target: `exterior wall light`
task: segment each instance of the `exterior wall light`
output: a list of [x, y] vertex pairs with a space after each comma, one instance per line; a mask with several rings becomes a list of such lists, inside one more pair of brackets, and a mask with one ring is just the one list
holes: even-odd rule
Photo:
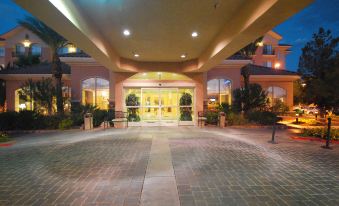
[[76, 48], [73, 44], [68, 47], [68, 52], [71, 53], [76, 53], [77, 48]]
[[274, 67], [276, 68], [274, 69], [279, 69], [281, 65], [278, 61], [277, 63], [275, 63]]
[[22, 42], [24, 46], [24, 47], [28, 48], [31, 44], [30, 39], [29, 41], [29, 36], [27, 33], [25, 36], [25, 40]]
[[261, 47], [265, 44], [262, 42], [263, 41], [259, 42], [258, 41], [257, 46]]
[[25, 110], [26, 108], [26, 104], [20, 104], [19, 107], [21, 110]]

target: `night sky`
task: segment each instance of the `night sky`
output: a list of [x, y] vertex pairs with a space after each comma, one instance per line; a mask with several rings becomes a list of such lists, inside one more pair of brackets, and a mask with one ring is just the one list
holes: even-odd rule
[[[330, 29], [335, 36], [339, 36], [339, 0], [315, 0], [315, 2], [286, 21], [272, 29], [284, 37], [281, 43], [293, 44], [292, 53], [287, 56], [287, 66], [288, 70], [296, 70], [298, 65], [298, 60], [301, 53], [301, 49], [307, 41], [311, 39], [313, 33], [317, 31], [319, 27], [323, 27], [326, 29]], [[0, 34], [1, 34], [15, 27], [17, 20], [24, 17], [28, 13], [15, 4], [12, 0], [0, 0], [0, 17], [1, 21], [0, 26]]]

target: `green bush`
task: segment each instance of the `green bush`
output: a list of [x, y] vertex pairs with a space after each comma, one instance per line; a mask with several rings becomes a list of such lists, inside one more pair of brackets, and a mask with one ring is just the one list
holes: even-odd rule
[[243, 125], [248, 123], [248, 121], [243, 115], [234, 113], [232, 112], [231, 112], [226, 115], [227, 126], [228, 125]]
[[64, 119], [60, 121], [58, 126], [60, 130], [61, 128], [61, 130], [70, 129], [72, 127], [73, 123], [72, 119], [68, 118], [66, 119]]
[[272, 112], [274, 112], [274, 113], [283, 115], [287, 113], [289, 111], [289, 107], [283, 102], [281, 100], [277, 100], [279, 101], [276, 101], [272, 107]]
[[219, 116], [217, 111], [207, 111], [206, 114], [206, 123], [209, 124], [217, 124], [219, 119], [218, 116]]
[[254, 111], [247, 114], [247, 116], [248, 120], [252, 122], [264, 125], [271, 125], [275, 123], [276, 122], [280, 121], [282, 119], [279, 117], [277, 117], [277, 115], [271, 112], [267, 111]]
[[180, 121], [192, 121], [192, 107], [189, 106], [192, 106], [192, 95], [184, 92], [181, 97], [179, 103], [180, 106], [187, 106], [185, 107], [181, 107], [180, 110]]
[[96, 127], [100, 126], [102, 122], [104, 122], [106, 119], [108, 115], [108, 114], [107, 110], [102, 110], [96, 109], [98, 110], [94, 110], [93, 113], [93, 126]]
[[4, 133], [0, 133], [0, 143], [7, 142], [11, 140], [9, 136], [8, 135]]
[[13, 111], [8, 112], [0, 113], [0, 131], [15, 130], [16, 128], [17, 122], [16, 122], [18, 117], [18, 113]]
[[[317, 137], [319, 138], [326, 139], [327, 135], [327, 128], [314, 128], [310, 129], [303, 129], [301, 134], [299, 135], [304, 136]], [[331, 129], [330, 134], [330, 138], [333, 140], [339, 140], [339, 129]]]

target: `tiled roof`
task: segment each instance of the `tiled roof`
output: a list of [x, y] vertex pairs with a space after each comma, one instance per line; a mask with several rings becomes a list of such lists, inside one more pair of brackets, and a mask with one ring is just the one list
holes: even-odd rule
[[276, 69], [268, 67], [251, 64], [249, 64], [245, 66], [242, 68], [248, 67], [249, 69], [250, 75], [287, 75], [295, 76], [299, 75], [295, 72], [282, 69]]
[[[19, 67], [11, 68], [0, 70], [0, 75], [3, 74], [52, 74], [51, 69], [51, 64], [49, 63], [42, 63], [40, 64], [31, 66], [23, 67]], [[71, 71], [70, 66], [64, 63], [62, 63], [62, 70], [63, 74], [71, 74]]]
[[244, 56], [240, 54], [235, 54], [227, 58], [227, 60], [251, 60], [251, 58], [249, 57]]
[[63, 54], [59, 54], [59, 57], [80, 57], [89, 58], [91, 57], [87, 54], [83, 52], [80, 52], [76, 53], [71, 53]]

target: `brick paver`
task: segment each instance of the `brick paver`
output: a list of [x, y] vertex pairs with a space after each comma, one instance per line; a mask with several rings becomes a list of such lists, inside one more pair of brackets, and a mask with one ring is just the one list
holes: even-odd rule
[[[282, 143], [275, 145], [268, 145], [269, 131], [257, 134], [250, 130], [242, 130], [236, 134], [230, 134], [224, 131], [220, 132], [188, 133], [171, 139], [170, 145], [178, 189], [179, 198], [182, 205], [339, 205], [339, 158], [338, 147], [331, 151], [322, 149], [317, 145], [311, 145], [307, 143], [292, 142], [284, 138]], [[238, 136], [242, 141], [236, 140]]]
[[[279, 144], [267, 144], [271, 131], [263, 129], [202, 129], [186, 127], [170, 128], [130, 128], [126, 130], [111, 130], [91, 132], [60, 133], [54, 134], [32, 135], [17, 139], [18, 143], [10, 148], [0, 148], [0, 205], [139, 205], [145, 183], [145, 176], [147, 167], [150, 162], [150, 154], [152, 141], [165, 137], [169, 146], [179, 198], [181, 205], [339, 205], [339, 146], [335, 146], [333, 150], [321, 150], [319, 142], [298, 142], [288, 139], [285, 132], [277, 131]], [[157, 169], [166, 167], [152, 165], [161, 174]]]

